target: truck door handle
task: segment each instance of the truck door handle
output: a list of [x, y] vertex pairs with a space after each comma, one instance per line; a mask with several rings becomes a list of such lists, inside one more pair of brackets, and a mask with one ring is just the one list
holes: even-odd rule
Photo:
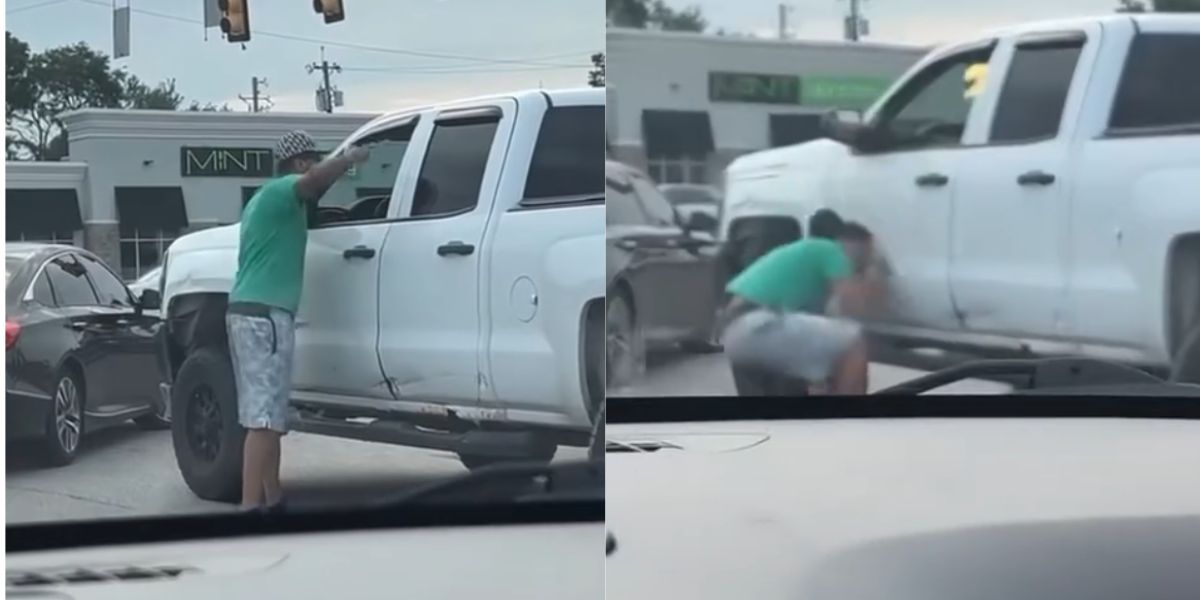
[[923, 187], [941, 187], [947, 185], [949, 182], [949, 177], [943, 174], [937, 173], [929, 173], [917, 177], [915, 181], [918, 186]]
[[1052, 174], [1038, 170], [1034, 170], [1020, 175], [1017, 179], [1018, 184], [1024, 186], [1036, 185], [1045, 186], [1053, 184], [1057, 178]]
[[616, 247], [626, 250], [633, 250], [639, 247], [638, 246], [637, 242], [627, 239], [621, 239], [615, 243]]
[[357, 258], [370, 259], [374, 257], [376, 253], [375, 249], [361, 245], [351, 248], [343, 250], [343, 258], [348, 259]]
[[68, 326], [72, 329], [76, 331], [83, 331], [88, 327], [88, 323], [85, 321], [70, 321]]
[[452, 255], [465, 256], [472, 255], [475, 249], [474, 245], [466, 244], [460, 241], [452, 241], [437, 247], [437, 254], [444, 257]]

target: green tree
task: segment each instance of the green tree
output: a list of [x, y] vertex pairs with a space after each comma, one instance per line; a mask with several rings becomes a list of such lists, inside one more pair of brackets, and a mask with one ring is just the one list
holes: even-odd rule
[[62, 129], [60, 118], [63, 113], [85, 108], [118, 108], [180, 110], [185, 99], [176, 89], [175, 79], [169, 79], [151, 87], [132, 74], [112, 68], [108, 57], [83, 43], [48, 49], [39, 53], [30, 52], [29, 45], [6, 31], [6, 49], [7, 53], [6, 156], [9, 160], [58, 160], [67, 155], [67, 138]]
[[690, 6], [681, 10], [673, 8], [663, 0], [606, 0], [607, 17], [609, 24], [619, 27], [646, 29], [660, 29], [670, 31], [686, 31], [703, 32], [709, 25], [698, 6]]
[[591, 56], [591, 61], [594, 67], [589, 71], [588, 78], [588, 84], [592, 87], [605, 87], [605, 53], [596, 53]]
[[14, 150], [21, 156], [38, 160], [50, 160], [51, 143], [61, 130], [59, 116], [65, 112], [86, 107], [120, 107], [124, 91], [122, 77], [111, 69], [107, 57], [92, 50], [85, 44], [79, 43], [30, 55], [24, 78], [30, 89], [31, 101], [27, 106], [13, 109], [8, 125], [10, 132], [10, 155]]
[[123, 106], [132, 109], [177, 110], [184, 104], [184, 97], [176, 91], [176, 86], [174, 78], [159, 83], [156, 87], [152, 88], [140, 81], [136, 76], [128, 75], [124, 83], [125, 88]]
[[193, 101], [186, 110], [193, 112], [232, 112], [232, 110], [227, 103], [218, 107], [212, 103], [207, 103], [203, 105], [199, 104], [199, 102]]

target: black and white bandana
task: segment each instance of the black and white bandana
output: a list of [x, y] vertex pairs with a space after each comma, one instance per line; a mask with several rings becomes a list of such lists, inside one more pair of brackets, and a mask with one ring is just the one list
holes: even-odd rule
[[317, 152], [315, 142], [308, 133], [302, 130], [294, 130], [282, 136], [276, 144], [274, 151], [276, 160], [283, 161], [305, 153], [313, 153]]

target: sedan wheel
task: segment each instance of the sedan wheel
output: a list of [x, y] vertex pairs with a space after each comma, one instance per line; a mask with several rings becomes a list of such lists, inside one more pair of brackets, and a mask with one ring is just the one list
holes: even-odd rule
[[45, 433], [45, 442], [47, 457], [52, 465], [59, 466], [69, 464], [77, 455], [83, 433], [83, 412], [84, 400], [81, 382], [74, 373], [67, 371], [61, 374], [56, 387]]
[[609, 298], [607, 303], [605, 348], [606, 354], [606, 380], [608, 388], [617, 388], [628, 385], [639, 375], [644, 360], [640, 335], [632, 308], [624, 294], [619, 294]]

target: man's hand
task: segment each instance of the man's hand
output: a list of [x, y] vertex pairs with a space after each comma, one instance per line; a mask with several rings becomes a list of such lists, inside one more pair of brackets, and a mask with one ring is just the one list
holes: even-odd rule
[[361, 164], [365, 162], [369, 159], [370, 152], [366, 147], [360, 146], [350, 146], [343, 155], [354, 164]]
[[338, 155], [326, 159], [311, 168], [296, 181], [296, 191], [301, 200], [311, 206], [315, 206], [319, 200], [333, 185], [340, 178], [353, 166], [361, 163], [369, 158], [369, 151], [363, 147], [354, 146], [346, 149]]

